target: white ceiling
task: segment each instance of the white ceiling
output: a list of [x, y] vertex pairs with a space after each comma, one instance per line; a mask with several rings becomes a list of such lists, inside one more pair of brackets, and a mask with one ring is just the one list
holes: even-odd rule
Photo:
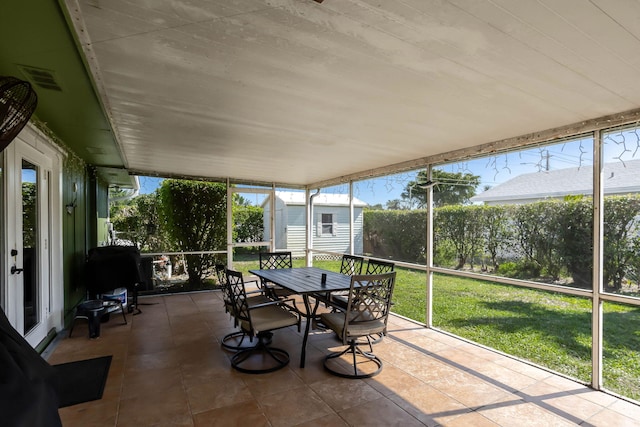
[[65, 0], [129, 169], [141, 172], [189, 176], [218, 177], [304, 185], [616, 113], [640, 107], [640, 2], [631, 0], [326, 0], [321, 4], [307, 0]]

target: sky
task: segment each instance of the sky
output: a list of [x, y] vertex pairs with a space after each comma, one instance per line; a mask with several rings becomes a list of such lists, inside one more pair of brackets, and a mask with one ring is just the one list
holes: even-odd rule
[[[485, 187], [492, 187], [526, 173], [536, 173], [574, 167], [589, 167], [593, 165], [591, 137], [557, 142], [551, 145], [541, 145], [514, 152], [493, 154], [482, 158], [443, 165], [439, 165], [438, 169], [454, 173], [460, 172], [480, 176], [480, 184], [477, 189], [477, 193], [481, 193]], [[415, 180], [416, 170], [354, 183], [354, 196], [370, 205], [380, 204], [384, 207], [388, 201], [400, 198], [409, 181]], [[640, 158], [640, 130], [633, 129], [628, 131], [609, 134], [605, 136], [605, 142], [603, 153], [605, 162], [623, 161]], [[139, 177], [141, 187], [140, 194], [152, 193], [160, 184], [163, 178], [151, 177]], [[348, 184], [321, 190], [324, 193], [348, 193]], [[246, 195], [253, 204], [258, 204], [263, 200], [258, 196]]]
[[153, 193], [159, 186], [164, 178], [144, 176], [139, 176], [140, 190], [140, 194], [146, 194]]
[[[592, 164], [591, 159], [579, 159], [578, 155], [565, 152], [558, 147], [546, 150], [530, 150], [526, 152], [513, 154], [504, 154], [466, 162], [458, 162], [440, 167], [443, 171], [455, 173], [462, 172], [480, 176], [481, 183], [478, 187], [478, 194], [486, 186], [494, 186], [513, 178], [519, 174], [535, 172], [543, 170], [547, 167], [554, 169]], [[380, 204], [384, 207], [389, 200], [401, 199], [401, 195], [405, 190], [408, 182], [415, 180], [416, 170], [358, 182], [354, 184], [354, 196], [370, 205]], [[140, 193], [145, 194], [153, 192], [160, 184], [163, 178], [139, 176], [141, 188]], [[322, 190], [323, 193], [348, 193], [348, 184]], [[254, 204], [260, 204], [262, 198], [256, 195], [243, 194], [243, 197], [247, 198]]]

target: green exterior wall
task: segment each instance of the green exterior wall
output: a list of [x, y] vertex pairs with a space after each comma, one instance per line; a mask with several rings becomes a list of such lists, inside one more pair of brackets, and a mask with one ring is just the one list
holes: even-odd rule
[[74, 308], [86, 297], [86, 287], [84, 279], [84, 267], [86, 255], [89, 248], [86, 232], [88, 228], [88, 215], [89, 209], [87, 196], [89, 179], [88, 178], [87, 167], [82, 160], [70, 154], [65, 161], [63, 167], [63, 201], [65, 208], [63, 215], [63, 261], [64, 283], [64, 305], [65, 325], [68, 326], [73, 317]]

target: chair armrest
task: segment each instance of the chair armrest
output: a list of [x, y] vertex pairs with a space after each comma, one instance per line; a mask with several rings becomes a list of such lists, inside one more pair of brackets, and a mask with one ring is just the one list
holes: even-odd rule
[[296, 302], [292, 299], [290, 300], [275, 300], [250, 306], [248, 308], [249, 310], [253, 310], [259, 308], [267, 306], [276, 305], [283, 305], [284, 302], [289, 301]]

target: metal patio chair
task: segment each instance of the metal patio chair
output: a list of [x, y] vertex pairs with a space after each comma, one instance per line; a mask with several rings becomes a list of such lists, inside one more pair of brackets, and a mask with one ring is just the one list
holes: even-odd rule
[[[259, 252], [259, 269], [275, 269], [292, 268], [293, 265], [292, 260], [292, 253], [289, 251], [284, 251], [280, 252]], [[291, 297], [292, 293], [270, 282], [262, 280], [261, 282], [264, 292], [275, 300], [276, 299]]]
[[227, 280], [230, 291], [234, 313], [242, 331], [249, 336], [250, 340], [257, 338], [257, 344], [249, 348], [240, 350], [231, 357], [232, 368], [245, 373], [258, 374], [276, 371], [286, 366], [289, 362], [289, 354], [285, 349], [271, 347], [269, 343], [273, 330], [284, 328], [295, 325], [300, 329], [301, 319], [299, 313], [291, 310], [286, 306], [284, 300], [271, 300], [261, 304], [249, 305], [242, 273], [227, 269]]
[[[234, 321], [234, 326], [238, 327], [239, 323], [235, 313], [231, 291], [227, 277], [227, 267], [218, 263], [215, 267], [216, 274], [223, 294], [223, 299], [225, 307], [225, 312], [230, 314]], [[237, 351], [253, 347], [255, 345], [250, 338], [251, 338], [244, 330], [240, 330], [232, 332], [224, 336], [221, 341], [221, 346], [226, 349], [232, 351]], [[265, 295], [259, 290], [251, 292], [247, 292], [247, 303], [251, 306], [265, 303], [272, 300]], [[258, 282], [254, 280], [249, 282]]]
[[[335, 375], [347, 378], [367, 378], [377, 375], [382, 369], [383, 363], [373, 352], [372, 337], [383, 333], [386, 329], [393, 291], [395, 283], [396, 272], [370, 275], [352, 275], [346, 310], [327, 313], [320, 314], [322, 323], [335, 332], [347, 347], [344, 351], [329, 354], [324, 361], [324, 368]], [[368, 345], [369, 351], [362, 350], [363, 345]]]
[[[341, 262], [340, 273], [351, 276], [361, 274], [364, 261], [363, 257], [345, 254], [343, 254]], [[332, 292], [329, 296], [329, 303], [336, 309], [346, 309], [348, 291], [338, 291], [336, 292]]]

